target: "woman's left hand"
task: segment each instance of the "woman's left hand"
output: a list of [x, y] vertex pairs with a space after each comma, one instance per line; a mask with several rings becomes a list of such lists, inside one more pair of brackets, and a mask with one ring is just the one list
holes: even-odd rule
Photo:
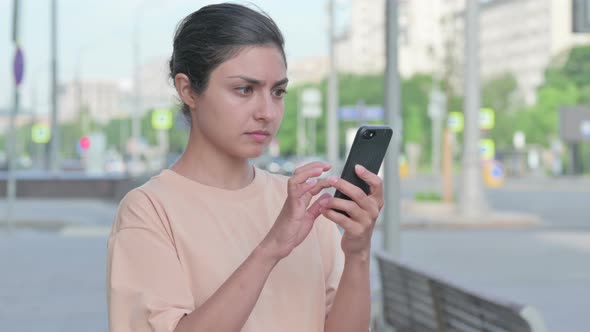
[[[341, 247], [346, 257], [359, 255], [366, 258], [370, 255], [371, 238], [375, 223], [384, 204], [383, 185], [381, 178], [360, 165], [356, 165], [355, 170], [356, 174], [370, 186], [370, 195], [365, 194], [363, 190], [347, 181], [337, 177], [329, 178], [328, 182], [335, 188], [352, 199], [348, 200], [333, 197], [322, 201], [320, 210], [324, 216], [342, 227], [345, 231], [342, 237]], [[349, 216], [336, 211], [335, 210], [345, 211]]]

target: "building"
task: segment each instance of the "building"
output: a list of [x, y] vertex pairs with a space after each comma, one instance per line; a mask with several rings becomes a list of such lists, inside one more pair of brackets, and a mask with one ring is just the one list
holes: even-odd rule
[[290, 85], [295, 85], [308, 82], [314, 83], [318, 83], [324, 79], [327, 75], [329, 67], [328, 58], [326, 57], [318, 56], [316, 57], [311, 57], [288, 60], [288, 76], [290, 81]]
[[140, 71], [139, 75], [140, 81], [140, 87], [141, 105], [142, 113], [155, 108], [169, 107], [178, 102], [176, 90], [173, 85], [173, 81], [169, 76], [169, 58], [162, 57], [150, 60], [140, 67]]
[[[104, 125], [114, 118], [130, 117], [136, 110], [134, 85], [131, 78], [119, 81], [73, 81], [63, 86], [60, 102], [60, 122], [71, 122], [79, 119], [80, 110], [87, 109], [92, 120]], [[168, 67], [166, 59], [162, 58], [148, 62], [141, 66], [139, 74], [140, 84], [140, 100], [139, 109], [142, 115], [154, 108], [169, 107], [177, 102], [176, 93], [171, 81], [168, 77]]]
[[573, 34], [572, 29], [572, 0], [495, 0], [482, 5], [480, 15], [480, 44], [481, 74], [483, 81], [508, 72], [513, 74], [517, 80], [521, 97], [528, 104], [535, 103], [537, 88], [544, 82], [544, 73], [552, 58], [565, 52], [575, 45], [586, 43], [590, 43], [590, 34]]
[[[432, 73], [440, 70], [446, 55], [445, 40], [456, 39], [458, 31], [456, 25], [458, 21], [458, 13], [463, 11], [465, 0], [440, 0], [422, 1], [400, 0], [398, 10], [399, 37], [398, 35], [399, 67], [401, 76], [408, 77], [418, 73]], [[345, 38], [338, 43], [338, 66], [341, 71], [362, 74], [383, 72], [385, 68], [385, 0], [352, 0], [350, 24]]]
[[119, 85], [115, 82], [111, 81], [75, 81], [65, 84], [62, 88], [62, 93], [60, 96], [60, 122], [70, 122], [77, 121], [80, 117], [80, 110], [87, 110], [91, 119], [99, 123], [104, 124], [108, 123], [111, 119], [125, 116], [125, 110], [121, 109], [122, 96]]

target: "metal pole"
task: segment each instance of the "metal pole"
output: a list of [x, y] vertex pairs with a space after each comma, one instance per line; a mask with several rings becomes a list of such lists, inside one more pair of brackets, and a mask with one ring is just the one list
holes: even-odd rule
[[141, 95], [140, 68], [140, 40], [139, 25], [145, 2], [142, 2], [137, 11], [134, 28], [133, 56], [134, 66], [134, 110], [132, 118], [132, 122], [131, 135], [136, 146], [132, 151], [131, 157], [134, 167], [139, 160], [139, 152], [137, 148], [141, 137], [141, 122], [142, 104]]
[[16, 200], [16, 161], [17, 157], [16, 148], [16, 119], [20, 106], [20, 88], [16, 83], [14, 86], [14, 105], [10, 115], [9, 134], [9, 138], [7, 141], [7, 153], [9, 165], [7, 184], [7, 201], [6, 220], [10, 229], [14, 221], [13, 218], [13, 207]]
[[443, 92], [439, 88], [437, 83], [433, 83], [433, 87], [430, 94], [430, 100], [428, 108], [429, 117], [430, 117], [432, 125], [432, 175], [439, 178], [441, 171], [441, 155], [442, 121], [445, 116], [446, 110], [446, 98]]
[[393, 135], [385, 161], [384, 177], [385, 199], [383, 227], [384, 240], [383, 241], [384, 249], [393, 256], [399, 258], [401, 254], [400, 231], [401, 218], [400, 217], [400, 192], [399, 165], [398, 163], [402, 133], [401, 103], [400, 82], [398, 68], [398, 0], [386, 0], [386, 62], [385, 85], [385, 105], [386, 123], [392, 127], [394, 131]]
[[465, 60], [466, 64], [465, 71], [465, 99], [464, 103], [465, 121], [464, 151], [463, 154], [463, 168], [461, 185], [460, 212], [464, 217], [473, 218], [481, 216], [487, 208], [484, 197], [481, 174], [479, 144], [480, 136], [479, 122], [480, 102], [479, 49], [479, 14], [478, 12], [479, 0], [467, 0], [465, 32], [466, 30]]
[[316, 122], [314, 118], [309, 118], [305, 120], [307, 121], [306, 122], [308, 134], [309, 136], [307, 137], [308, 141], [307, 146], [307, 152], [311, 155], [315, 155], [316, 153]]
[[328, 161], [332, 164], [335, 169], [340, 169], [339, 144], [338, 111], [338, 81], [336, 64], [334, 22], [334, 0], [330, 0], [328, 4], [328, 14], [329, 18], [328, 22], [329, 40], [329, 61], [330, 63], [328, 87], [328, 107], [327, 130], [327, 153]]
[[60, 137], [58, 121], [58, 88], [57, 84], [58, 80], [57, 44], [58, 40], [57, 31], [57, 0], [51, 0], [51, 69], [52, 73], [51, 86], [51, 107], [52, 112], [51, 125], [50, 157], [50, 171], [56, 173], [59, 169], [59, 159]]
[[13, 208], [16, 197], [16, 178], [15, 174], [16, 166], [16, 123], [16, 117], [19, 111], [20, 103], [20, 94], [19, 83], [16, 76], [16, 54], [19, 48], [19, 10], [20, 4], [18, 0], [13, 0], [13, 40], [15, 47], [15, 57], [14, 70], [15, 74], [13, 107], [10, 113], [8, 138], [6, 142], [6, 146], [8, 163], [8, 171], [6, 195], [7, 202], [5, 216], [8, 229], [10, 230], [14, 221], [13, 218]]
[[302, 90], [298, 90], [297, 99], [297, 153], [298, 157], [302, 157], [305, 153], [305, 149], [306, 139], [305, 137], [306, 133], [305, 123], [304, 118], [302, 113], [303, 109], [302, 104]]

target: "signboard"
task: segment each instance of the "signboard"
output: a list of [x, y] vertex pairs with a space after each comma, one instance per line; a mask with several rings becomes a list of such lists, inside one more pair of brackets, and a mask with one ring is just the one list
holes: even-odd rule
[[361, 121], [384, 120], [384, 110], [382, 106], [378, 105], [355, 105], [353, 106], [344, 106], [339, 108], [339, 119], [346, 121]]
[[521, 150], [525, 147], [526, 143], [526, 137], [524, 133], [525, 132], [518, 131], [514, 133], [513, 140], [513, 144], [516, 150]]
[[564, 107], [560, 109], [560, 135], [564, 142], [569, 143], [576, 143], [586, 141], [590, 141], [590, 107], [576, 106], [572, 106], [570, 107]]
[[322, 98], [321, 91], [318, 89], [312, 88], [308, 88], [303, 91], [301, 97], [301, 111], [304, 118], [316, 119], [320, 117], [322, 113], [322, 106], [321, 108]]
[[590, 120], [586, 120], [582, 122], [580, 126], [580, 131], [581, 135], [585, 138], [590, 139]]
[[153, 111], [152, 116], [152, 127], [157, 130], [168, 130], [172, 128], [173, 124], [173, 115], [171, 111], [167, 109], [158, 109]]
[[495, 156], [495, 144], [493, 140], [489, 139], [482, 139], [479, 144], [480, 148], [480, 155], [482, 160], [493, 160]]
[[462, 132], [464, 128], [464, 116], [462, 112], [450, 112], [448, 118], [448, 126], [451, 131], [457, 133]]
[[51, 132], [49, 126], [48, 126], [44, 124], [37, 124], [32, 127], [31, 133], [32, 141], [35, 143], [41, 144], [45, 144], [49, 142], [51, 138]]
[[479, 119], [480, 129], [487, 130], [489, 130], [493, 128], [495, 124], [495, 113], [493, 109], [489, 108], [482, 108], [480, 111], [480, 115]]
[[24, 56], [22, 51], [20, 47], [19, 46], [16, 50], [14, 58], [13, 71], [16, 86], [17, 85], [18, 86], [22, 83], [24, 75]]
[[572, 0], [572, 31], [575, 33], [590, 33], [590, 0]]
[[504, 169], [501, 163], [497, 161], [493, 160], [485, 163], [483, 168], [484, 182], [488, 187], [500, 187], [504, 182], [505, 174]]

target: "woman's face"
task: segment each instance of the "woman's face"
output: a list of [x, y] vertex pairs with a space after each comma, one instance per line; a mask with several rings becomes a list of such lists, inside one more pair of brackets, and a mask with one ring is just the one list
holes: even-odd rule
[[254, 46], [243, 49], [234, 57], [224, 62], [211, 72], [210, 78], [206, 90], [195, 98], [195, 108], [192, 114], [193, 130], [197, 131], [199, 139], [204, 139], [215, 148], [233, 157], [242, 158], [254, 158], [262, 154], [277, 132], [284, 113], [284, 97], [287, 85], [286, 68], [281, 52], [275, 46]]

